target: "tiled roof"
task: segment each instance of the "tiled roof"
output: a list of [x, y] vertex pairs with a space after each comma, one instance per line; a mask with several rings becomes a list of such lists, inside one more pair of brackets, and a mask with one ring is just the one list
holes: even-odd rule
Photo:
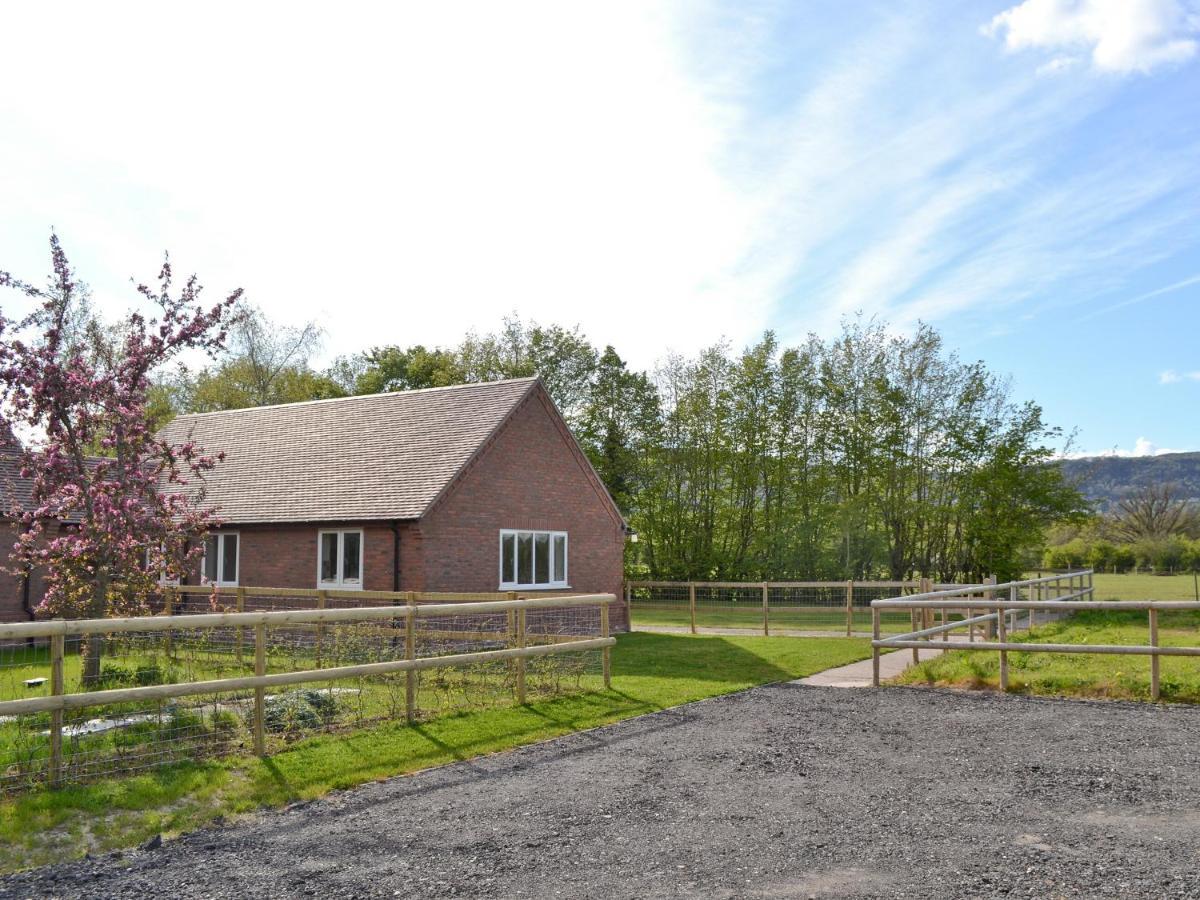
[[20, 450], [14, 447], [0, 447], [0, 518], [12, 518], [15, 514], [33, 507], [33, 480], [21, 475], [22, 455]]
[[535, 386], [536, 378], [521, 379], [180, 416], [164, 427], [160, 436], [173, 442], [194, 441], [207, 453], [225, 452], [225, 459], [206, 476], [207, 500], [226, 523], [417, 519]]

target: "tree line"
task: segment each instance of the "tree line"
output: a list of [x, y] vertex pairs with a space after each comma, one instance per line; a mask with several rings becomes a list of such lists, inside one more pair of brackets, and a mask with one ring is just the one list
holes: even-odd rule
[[174, 414], [539, 375], [639, 538], [628, 546], [627, 568], [633, 576], [732, 580], [932, 577], [941, 580], [1015, 577], [1052, 522], [1082, 521], [1087, 505], [1050, 462], [1062, 433], [1046, 423], [1036, 403], [1016, 401], [1006, 380], [948, 350], [936, 329], [922, 325], [909, 335], [894, 334], [883, 322], [853, 317], [831, 338], [812, 337], [785, 348], [770, 331], [752, 346], [736, 350], [724, 341], [692, 355], [670, 354], [650, 372], [632, 370], [613, 346], [595, 347], [578, 329], [508, 319], [493, 333], [469, 333], [455, 346], [381, 345], [316, 368], [322, 333], [315, 324], [288, 328], [269, 321], [256, 309], [244, 306], [231, 327], [228, 351], [209, 366], [160, 376], [150, 406], [160, 422]]
[[1139, 486], [1120, 496], [1107, 512], [1081, 522], [1063, 523], [1049, 529], [1041, 562], [1051, 568], [1087, 566], [1101, 571], [1114, 572], [1147, 569], [1162, 573], [1200, 570], [1200, 504], [1183, 496], [1173, 483], [1158, 483]]

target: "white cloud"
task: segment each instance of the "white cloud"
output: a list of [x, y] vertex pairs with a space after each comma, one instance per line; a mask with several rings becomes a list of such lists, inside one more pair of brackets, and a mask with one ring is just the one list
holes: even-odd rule
[[1127, 449], [1116, 447], [1107, 450], [1096, 452], [1073, 452], [1063, 457], [1071, 459], [1099, 457], [1123, 457], [1127, 458], [1160, 456], [1166, 454], [1186, 452], [1181, 450], [1159, 447], [1151, 441], [1144, 437], [1138, 437], [1132, 449]]
[[1200, 382], [1200, 371], [1192, 371], [1180, 373], [1174, 370], [1166, 370], [1160, 373], [1159, 382], [1164, 385], [1179, 383], [1185, 381], [1193, 381]]
[[1116, 73], [1147, 72], [1161, 65], [1176, 64], [1191, 59], [1200, 47], [1200, 15], [1190, 0], [1027, 0], [997, 15], [983, 30], [989, 36], [1002, 36], [1009, 52], [1033, 48], [1068, 54], [1059, 56], [1039, 71], [1057, 71], [1082, 59], [1081, 54], [1089, 54], [1092, 66], [1097, 70]]

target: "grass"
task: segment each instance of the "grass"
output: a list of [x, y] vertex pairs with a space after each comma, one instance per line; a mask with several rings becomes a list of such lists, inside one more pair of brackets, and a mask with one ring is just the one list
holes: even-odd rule
[[698, 636], [635, 633], [620, 636], [613, 654], [613, 687], [536, 703], [447, 716], [410, 726], [397, 722], [344, 734], [324, 734], [299, 742], [270, 758], [238, 757], [177, 765], [144, 775], [32, 793], [0, 801], [0, 871], [9, 871], [135, 845], [160, 832], [168, 836], [253, 810], [318, 797], [327, 792], [530, 743], [761, 684], [800, 677], [869, 656], [869, 643], [862, 639]]
[[[830, 607], [777, 607], [773, 605], [770, 610], [769, 623], [772, 629], [810, 630], [844, 634], [846, 619], [844, 606]], [[761, 631], [763, 622], [761, 605], [755, 603], [719, 601], [697, 602], [696, 620], [698, 628], [734, 628]], [[690, 614], [687, 603], [652, 603], [635, 600], [633, 606], [633, 627], [690, 627]], [[902, 613], [883, 614], [882, 631], [900, 633], [909, 630], [909, 618], [906, 610]], [[853, 628], [855, 632], [869, 633], [871, 629], [871, 613], [869, 607], [856, 607], [853, 616]]]
[[[1009, 652], [1009, 691], [1039, 695], [1146, 700], [1150, 699], [1150, 656], [1135, 656]], [[1070, 618], [1036, 628], [1033, 633], [1009, 638], [1021, 642], [1085, 644], [1144, 645], [1148, 643], [1147, 613], [1139, 611], [1084, 611], [1077, 612]], [[912, 667], [897, 679], [898, 683], [923, 684], [971, 688], [999, 688], [999, 653], [955, 651]], [[1200, 703], [1200, 665], [1195, 657], [1161, 657], [1161, 699], [1170, 702]], [[1159, 643], [1165, 646], [1200, 646], [1200, 611], [1161, 612], [1159, 618]]]
[[1196, 583], [1192, 574], [1163, 575], [1141, 574], [1098, 574], [1094, 576], [1095, 595], [1097, 599], [1140, 600], [1196, 600]]

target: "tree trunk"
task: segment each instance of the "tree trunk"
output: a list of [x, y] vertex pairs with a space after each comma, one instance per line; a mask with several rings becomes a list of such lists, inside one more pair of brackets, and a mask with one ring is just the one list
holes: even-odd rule
[[[103, 635], [96, 634], [89, 636], [83, 648], [84, 652], [82, 664], [82, 681], [85, 687], [99, 683], [101, 672], [101, 661], [103, 646]], [[91, 618], [104, 618], [107, 610], [107, 598], [109, 583], [109, 576], [106, 568], [101, 568], [98, 572], [94, 586], [92, 599], [88, 613]]]

